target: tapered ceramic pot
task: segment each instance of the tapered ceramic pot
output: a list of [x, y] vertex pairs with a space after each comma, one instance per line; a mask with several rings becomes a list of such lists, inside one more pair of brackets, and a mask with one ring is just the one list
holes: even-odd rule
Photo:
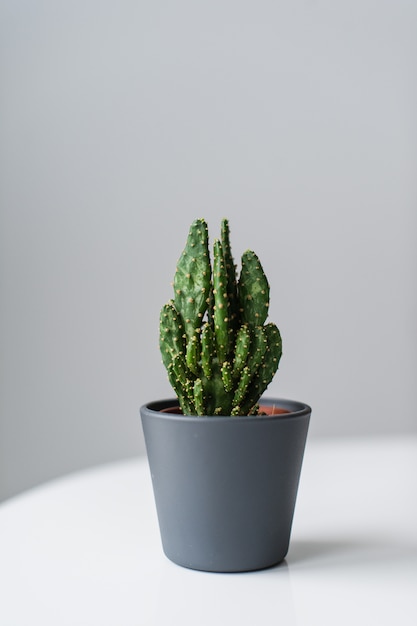
[[262, 399], [261, 403], [269, 413], [274, 405], [288, 412], [274, 415], [231, 417], [194, 417], [166, 411], [170, 407], [179, 406], [175, 400], [164, 400], [141, 406], [141, 416], [154, 492], [163, 549], [169, 559], [182, 566], [205, 571], [232, 572], [255, 570], [269, 567], [282, 561], [288, 550], [295, 504], [311, 411], [310, 407], [300, 402], [278, 399]]

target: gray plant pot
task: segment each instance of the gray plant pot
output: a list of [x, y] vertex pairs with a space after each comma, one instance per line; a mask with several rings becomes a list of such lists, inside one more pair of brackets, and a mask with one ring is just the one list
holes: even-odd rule
[[248, 571], [269, 567], [282, 561], [287, 554], [301, 468], [311, 411], [310, 407], [300, 402], [277, 399], [262, 399], [261, 404], [268, 406], [276, 405], [290, 411], [283, 415], [248, 417], [199, 417], [163, 412], [168, 407], [179, 406], [176, 400], [163, 400], [142, 406], [140, 410], [155, 498], [163, 549], [169, 559], [182, 566], [205, 571], [228, 572]]

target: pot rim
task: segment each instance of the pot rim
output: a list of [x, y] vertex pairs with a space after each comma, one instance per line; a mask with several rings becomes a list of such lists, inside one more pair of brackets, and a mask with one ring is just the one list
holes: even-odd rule
[[160, 419], [164, 419], [193, 422], [209, 422], [229, 421], [234, 423], [254, 421], [259, 422], [275, 420], [286, 421], [305, 416], [311, 414], [311, 407], [303, 402], [280, 398], [273, 398], [261, 397], [259, 404], [270, 406], [276, 405], [288, 411], [287, 413], [281, 413], [272, 415], [242, 416], [193, 416], [167, 412], [161, 410], [173, 407], [178, 407], [179, 403], [177, 398], [172, 398], [152, 401], [145, 404], [140, 408], [141, 413], [146, 412], [151, 415]]

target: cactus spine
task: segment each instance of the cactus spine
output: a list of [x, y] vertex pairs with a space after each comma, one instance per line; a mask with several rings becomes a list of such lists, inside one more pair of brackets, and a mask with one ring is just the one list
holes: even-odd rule
[[213, 247], [213, 271], [210, 259], [208, 229], [205, 220], [199, 218], [191, 225], [186, 245], [178, 262], [174, 278], [174, 298], [162, 308], [160, 319], [160, 346], [163, 362], [168, 372], [169, 381], [177, 394], [182, 411], [190, 415], [257, 415], [260, 397], [271, 381], [278, 367], [282, 352], [282, 340], [278, 329], [274, 323], [265, 324], [269, 307], [269, 285], [259, 260], [254, 252], [246, 251], [243, 255], [241, 272], [238, 280], [231, 251], [228, 220], [222, 220], [220, 239], [215, 239]]

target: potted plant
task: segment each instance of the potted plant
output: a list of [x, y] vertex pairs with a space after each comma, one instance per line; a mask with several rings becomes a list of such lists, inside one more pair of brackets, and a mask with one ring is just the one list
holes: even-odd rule
[[164, 552], [169, 559], [182, 566], [208, 571], [231, 572], [261, 569], [281, 562], [287, 553], [298, 486], [311, 409], [303, 403], [287, 400], [261, 398], [278, 367], [282, 351], [281, 335], [275, 324], [266, 323], [269, 305], [269, 285], [258, 257], [250, 250], [243, 254], [239, 279], [231, 252], [228, 221], [224, 219], [221, 225], [221, 236], [213, 243], [213, 264], [210, 255], [207, 223], [200, 218], [191, 225], [186, 245], [178, 262], [174, 278], [174, 298], [162, 308], [160, 319], [160, 350], [176, 399], [156, 401], [141, 407], [142, 422]]

